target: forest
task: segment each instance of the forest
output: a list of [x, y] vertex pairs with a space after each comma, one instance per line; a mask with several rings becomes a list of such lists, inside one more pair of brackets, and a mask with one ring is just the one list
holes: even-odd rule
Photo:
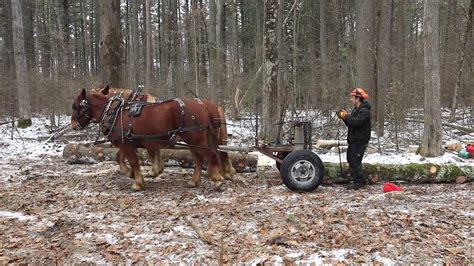
[[450, 121], [455, 121], [456, 110], [462, 110], [461, 115], [472, 116], [474, 78], [472, 64], [474, 46], [472, 24], [473, 1], [465, 0], [382, 0], [277, 0], [255, 1], [229, 0], [33, 0], [1, 0], [0, 5], [0, 116], [20, 120], [39, 114], [50, 116], [54, 124], [54, 115], [70, 113], [70, 101], [80, 88], [96, 88], [103, 85], [143, 90], [164, 99], [179, 97], [195, 97], [208, 98], [225, 106], [229, 116], [238, 119], [258, 112], [262, 119], [261, 135], [265, 141], [278, 139], [276, 128], [289, 119], [301, 119], [305, 110], [317, 110], [329, 119], [337, 109], [348, 106], [348, 94], [353, 87], [363, 87], [368, 90], [374, 114], [374, 130], [381, 137], [387, 124], [403, 125], [409, 117], [407, 110], [418, 108], [424, 109], [424, 117], [417, 117], [426, 125], [423, 140], [426, 155], [440, 155], [441, 147], [440, 134], [432, 133], [441, 131], [441, 111], [450, 112]]

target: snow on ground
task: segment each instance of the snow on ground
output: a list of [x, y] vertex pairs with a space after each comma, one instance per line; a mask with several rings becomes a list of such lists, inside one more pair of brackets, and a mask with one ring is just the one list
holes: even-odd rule
[[[15, 263], [66, 263], [89, 262], [104, 264], [147, 262], [215, 264], [219, 261], [252, 265], [268, 263], [281, 264], [293, 262], [300, 264], [355, 263], [380, 263], [389, 265], [411, 263], [459, 264], [468, 263], [470, 258], [468, 244], [472, 242], [472, 184], [454, 185], [406, 185], [404, 197], [400, 199], [386, 197], [377, 184], [356, 192], [348, 192], [341, 186], [321, 186], [313, 193], [293, 193], [283, 185], [274, 166], [274, 161], [260, 153], [258, 163], [261, 169], [256, 173], [238, 174], [234, 181], [226, 183], [226, 188], [222, 193], [212, 192], [210, 181], [204, 178], [202, 187], [191, 189], [184, 186], [191, 174], [191, 170], [170, 167], [157, 179], [146, 178], [147, 190], [133, 194], [130, 189], [131, 180], [117, 173], [114, 161], [88, 165], [70, 165], [61, 159], [64, 142], [44, 142], [49, 136], [49, 120], [39, 117], [33, 119], [33, 127], [15, 130], [11, 141], [11, 126], [0, 125], [0, 231], [4, 234], [0, 240], [0, 264]], [[387, 152], [383, 154], [371, 153], [364, 158], [364, 162], [401, 164], [415, 162], [445, 164], [472, 164], [472, 160], [462, 160], [450, 152], [438, 158], [426, 158], [407, 152]], [[228, 122], [234, 145], [252, 145], [254, 140], [251, 120]], [[451, 134], [444, 142], [473, 141], [474, 135]], [[338, 153], [317, 151], [323, 161], [339, 162]], [[392, 144], [388, 136], [382, 143]], [[60, 120], [67, 124], [68, 116]], [[340, 157], [345, 162], [345, 152]], [[371, 144], [377, 146], [374, 139]]]

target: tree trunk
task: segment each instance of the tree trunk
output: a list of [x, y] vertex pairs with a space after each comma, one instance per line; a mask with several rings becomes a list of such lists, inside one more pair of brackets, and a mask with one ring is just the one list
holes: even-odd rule
[[[419, 164], [415, 163], [399, 165], [400, 164], [371, 164], [363, 163], [364, 172], [372, 182], [403, 181], [413, 183], [457, 183], [464, 177], [464, 182], [470, 182], [474, 180], [474, 167], [470, 166], [457, 166], [450, 164], [445, 165], [427, 164]], [[340, 167], [339, 163], [331, 163], [325, 162], [325, 183], [346, 183], [350, 181], [350, 178], [346, 177], [341, 177]], [[343, 169], [349, 169], [347, 163], [343, 163]]]
[[319, 39], [320, 47], [321, 69], [321, 76], [320, 85], [322, 94], [321, 97], [321, 103], [324, 105], [328, 104], [327, 99], [328, 101], [328, 79], [327, 75], [328, 69], [328, 53], [327, 30], [326, 7], [326, 0], [319, 0], [320, 6], [319, 14], [320, 24], [320, 34]]
[[464, 64], [465, 58], [465, 53], [466, 45], [468, 41], [472, 28], [473, 18], [474, 0], [471, 0], [471, 2], [469, 8], [467, 12], [467, 21], [466, 28], [464, 36], [464, 39], [461, 46], [461, 53], [459, 67], [457, 73], [457, 77], [452, 99], [451, 110], [450, 121], [454, 121], [455, 120], [455, 116], [457, 105], [457, 98], [459, 93]]
[[100, 34], [101, 32], [100, 44], [101, 72], [101, 80], [102, 84], [108, 84], [113, 87], [122, 87], [125, 85], [123, 79], [122, 70], [123, 72], [123, 45], [121, 29], [120, 12], [120, 0], [102, 0], [100, 3]]
[[216, 57], [218, 69], [216, 67], [217, 85], [217, 97], [218, 103], [223, 104], [225, 93], [227, 89], [226, 78], [226, 55], [225, 36], [224, 32], [225, 26], [225, 6], [224, 4], [225, 0], [216, 0], [216, 12], [217, 10], [216, 19], [216, 36], [217, 58]]
[[374, 44], [375, 36], [374, 29], [375, 31], [375, 0], [362, 0], [357, 2], [356, 7], [357, 14], [356, 33], [356, 63], [357, 75], [356, 86], [366, 88], [370, 94], [375, 95], [376, 86], [375, 81], [375, 55], [376, 53]]
[[34, 1], [28, 0], [21, 0], [20, 2], [22, 6], [23, 15], [24, 31], [24, 35], [25, 50], [28, 72], [35, 68], [35, 57], [34, 34], [34, 28], [33, 24], [34, 12]]
[[239, 101], [241, 93], [241, 88], [240, 79], [241, 75], [239, 59], [240, 58], [239, 51], [238, 26], [238, 0], [232, 0], [230, 12], [231, 14], [230, 24], [231, 38], [230, 51], [231, 53], [229, 58], [231, 62], [230, 66], [230, 70], [231, 84], [230, 94], [232, 113], [232, 117], [235, 119], [240, 117], [240, 108]]
[[[69, 19], [63, 19], [65, 11], [64, 6], [62, 0], [57, 0], [56, 4], [58, 8], [55, 11], [54, 18], [55, 16], [57, 25], [55, 34], [59, 49], [58, 50], [58, 61], [59, 59], [58, 66], [58, 79], [62, 79], [65, 77], [69, 76], [68, 65], [68, 60], [65, 37], [67, 33], [63, 31], [66, 27], [64, 26], [65, 21], [69, 21]], [[77, 57], [77, 51], [76, 54]], [[76, 47], [77, 49], [77, 44]]]
[[27, 127], [31, 125], [31, 118], [28, 75], [26, 57], [25, 53], [23, 33], [22, 10], [19, 0], [11, 0], [12, 16], [12, 23], [13, 43], [16, 77], [17, 92], [19, 113], [18, 127]]
[[11, 0], [3, 0], [2, 17], [4, 21], [3, 25], [4, 29], [3, 36], [2, 34], [3, 39], [2, 56], [3, 64], [3, 68], [6, 73], [4, 74], [9, 75], [8, 71], [9, 72], [14, 69], [14, 57], [13, 46], [12, 27], [10, 26], [12, 23]]
[[145, 59], [146, 63], [145, 76], [145, 91], [149, 92], [152, 86], [152, 59], [153, 61], [152, 52], [152, 44], [151, 42], [152, 38], [151, 19], [150, 4], [150, 0], [145, 0], [145, 17], [146, 39], [146, 52]]
[[379, 2], [380, 8], [380, 13], [377, 52], [377, 102], [376, 115], [377, 127], [376, 131], [378, 136], [384, 136], [385, 111], [386, 95], [390, 85], [390, 56], [389, 52], [391, 51], [390, 37], [391, 33], [391, 19], [392, 9], [391, 1], [385, 0]]
[[[94, 145], [88, 146], [81, 144], [68, 144], [64, 147], [63, 154], [63, 158], [67, 160], [71, 163], [81, 163], [97, 161], [110, 161], [115, 160], [118, 149], [113, 147], [93, 146]], [[162, 149], [161, 152], [162, 157], [166, 165], [175, 166], [177, 162], [179, 166], [190, 168], [194, 166], [194, 161], [189, 150], [181, 149]], [[257, 169], [258, 156], [255, 154], [244, 154], [233, 152], [229, 152], [229, 157], [233, 165], [237, 172], [243, 172], [256, 171]], [[138, 149], [138, 155], [142, 160], [146, 159], [148, 155], [145, 149]]]
[[128, 55], [129, 55], [128, 62], [129, 84], [129, 88], [133, 90], [138, 90], [138, 65], [139, 67], [138, 60], [139, 56], [137, 55], [138, 47], [139, 43], [138, 42], [139, 29], [138, 28], [138, 1], [129, 1], [129, 12], [130, 16], [129, 19], [130, 23], [129, 32], [129, 47], [128, 45], [129, 50]]
[[439, 49], [439, 29], [438, 24], [439, 4], [439, 0], [432, 0], [428, 1], [424, 1], [423, 8], [424, 54], [424, 68], [425, 72], [424, 87], [424, 111], [425, 109], [423, 139], [420, 148], [420, 154], [427, 157], [435, 157], [443, 154], [442, 141], [441, 109], [440, 102], [440, 78]]
[[216, 32], [216, 0], [209, 0], [209, 14], [208, 37], [208, 42], [209, 64], [209, 96], [212, 101], [217, 102], [217, 81], [218, 83], [217, 74], [217, 68], [218, 70], [217, 61], [217, 55]]
[[80, 15], [81, 35], [81, 54], [80, 61], [81, 75], [85, 76], [88, 75], [89, 71], [87, 61], [88, 61], [87, 48], [86, 41], [87, 43], [86, 24], [86, 18], [87, 16], [83, 1], [80, 1]]
[[273, 124], [277, 121], [276, 107], [275, 103], [278, 103], [277, 77], [278, 69], [277, 60], [278, 56], [276, 48], [276, 17], [278, 5], [277, 0], [265, 0], [265, 28], [264, 32], [265, 42], [264, 84], [263, 91], [263, 102], [262, 106], [263, 110], [263, 124], [262, 137], [265, 143], [276, 140], [276, 131]]

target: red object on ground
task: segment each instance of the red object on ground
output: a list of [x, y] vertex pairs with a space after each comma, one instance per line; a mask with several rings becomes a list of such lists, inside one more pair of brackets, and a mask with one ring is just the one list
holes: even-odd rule
[[470, 153], [472, 158], [474, 158], [474, 145], [468, 144], [466, 147], [466, 151]]
[[385, 193], [395, 191], [402, 191], [404, 190], [400, 187], [394, 184], [395, 183], [387, 182], [389, 183], [385, 183], [383, 187], [383, 192]]

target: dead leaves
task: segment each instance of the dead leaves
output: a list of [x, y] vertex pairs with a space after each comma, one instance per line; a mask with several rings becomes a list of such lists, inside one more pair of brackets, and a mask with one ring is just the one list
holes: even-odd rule
[[[426, 262], [463, 264], [469, 261], [466, 247], [469, 243], [472, 214], [470, 210], [471, 195], [467, 192], [471, 184], [406, 186], [403, 198], [386, 198], [375, 185], [358, 192], [347, 191], [341, 186], [322, 186], [314, 193], [296, 194], [266, 177], [273, 179], [276, 173], [238, 174], [232, 182], [226, 182], [226, 190], [218, 193], [206, 192], [213, 184], [205, 177], [201, 187], [191, 189], [181, 186], [189, 180], [190, 170], [167, 169], [160, 179], [147, 178], [148, 189], [139, 193], [131, 193], [129, 187], [131, 179], [121, 176], [111, 176], [107, 173], [117, 170], [112, 164], [82, 165], [68, 165], [62, 160], [20, 170], [34, 178], [14, 186], [0, 186], [1, 208], [25, 214], [36, 218], [25, 221], [0, 217], [0, 231], [4, 234], [0, 241], [0, 261], [29, 262], [31, 257], [38, 258], [33, 262], [48, 263], [61, 256], [63, 263], [87, 261], [70, 254], [78, 254], [106, 263], [147, 262], [151, 259], [158, 262], [222, 263], [281, 262], [291, 264], [310, 259], [312, 255], [320, 257], [324, 263], [388, 263]], [[52, 172], [46, 176], [40, 175], [47, 170]], [[23, 254], [30, 252], [28, 258]]]

